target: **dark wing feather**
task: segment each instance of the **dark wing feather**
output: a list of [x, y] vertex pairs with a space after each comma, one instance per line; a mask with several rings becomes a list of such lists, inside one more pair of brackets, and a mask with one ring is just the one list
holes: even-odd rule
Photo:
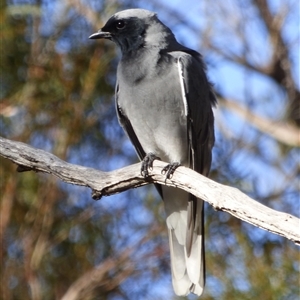
[[[187, 126], [189, 157], [189, 164], [192, 169], [208, 177], [211, 164], [212, 156], [211, 152], [214, 142], [214, 129], [213, 125], [214, 121], [212, 107], [216, 102], [212, 87], [205, 74], [205, 67], [200, 55], [196, 52], [188, 49], [185, 53], [191, 56], [184, 55], [178, 59], [182, 60], [183, 70], [183, 76], [186, 99], [188, 107]], [[197, 200], [196, 196], [190, 195], [190, 200], [187, 208], [188, 218], [187, 222], [188, 226], [187, 230], [186, 241], [187, 252], [188, 256], [191, 254], [195, 228], [200, 228], [202, 236], [204, 236], [204, 217], [203, 202]], [[202, 212], [201, 224], [197, 224], [197, 213]], [[203, 243], [203, 256], [204, 254], [204, 239], [202, 239]], [[203, 257], [203, 263], [205, 261]]]
[[211, 164], [212, 157], [211, 153], [214, 142], [214, 120], [212, 108], [216, 103], [216, 99], [211, 85], [207, 79], [205, 72], [205, 66], [199, 53], [193, 50], [183, 51], [191, 55], [190, 59], [184, 59], [184, 74], [186, 91], [189, 110], [188, 117], [189, 126], [188, 124], [189, 146], [191, 157], [190, 166], [198, 172], [206, 176], [208, 176]]

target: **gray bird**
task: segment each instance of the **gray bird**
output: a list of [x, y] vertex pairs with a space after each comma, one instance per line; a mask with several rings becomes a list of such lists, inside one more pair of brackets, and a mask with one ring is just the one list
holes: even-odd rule
[[[142, 174], [146, 177], [154, 159], [160, 159], [170, 163], [164, 170], [168, 179], [176, 169], [179, 165], [189, 167], [206, 176], [209, 172], [211, 164], [211, 153], [214, 142], [214, 120], [212, 108], [216, 103], [215, 95], [205, 73], [205, 66], [199, 53], [184, 46], [177, 42], [171, 30], [161, 22], [153, 12], [142, 9], [129, 9], [117, 13], [110, 18], [102, 29], [89, 37], [93, 39], [110, 39], [120, 47], [122, 54], [117, 71], [116, 98], [116, 108], [119, 121], [133, 144], [139, 157], [142, 161]], [[203, 201], [186, 192], [179, 189], [163, 186], [157, 186], [164, 201], [167, 218], [166, 222], [168, 227], [170, 250], [172, 279], [174, 290], [177, 295], [186, 295], [191, 292], [198, 295], [202, 294], [205, 282], [204, 239], [204, 220]]]

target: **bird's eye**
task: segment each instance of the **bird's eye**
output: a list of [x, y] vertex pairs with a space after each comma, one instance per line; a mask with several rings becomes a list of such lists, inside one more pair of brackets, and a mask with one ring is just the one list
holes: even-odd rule
[[117, 21], [116, 24], [116, 28], [119, 29], [123, 29], [125, 26], [125, 22], [121, 20], [122, 21]]

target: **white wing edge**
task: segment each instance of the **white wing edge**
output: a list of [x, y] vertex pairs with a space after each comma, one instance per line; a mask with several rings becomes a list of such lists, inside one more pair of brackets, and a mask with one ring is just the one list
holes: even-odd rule
[[185, 86], [184, 81], [183, 64], [181, 60], [181, 57], [179, 57], [177, 61], [177, 65], [179, 77], [180, 85], [181, 89], [182, 99], [184, 106], [184, 113], [187, 118], [188, 115], [188, 104], [186, 94]]

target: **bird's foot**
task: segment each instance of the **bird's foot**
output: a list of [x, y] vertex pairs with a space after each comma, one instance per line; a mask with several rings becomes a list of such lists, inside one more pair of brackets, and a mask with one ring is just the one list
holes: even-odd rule
[[178, 162], [173, 162], [175, 163], [171, 163], [166, 166], [162, 169], [161, 174], [166, 175], [166, 179], [171, 179], [175, 171], [180, 165], [180, 163]]
[[141, 171], [141, 175], [144, 177], [148, 177], [149, 175], [149, 174], [148, 170], [152, 170], [153, 168], [153, 161], [156, 160], [160, 160], [160, 158], [156, 156], [156, 155], [152, 153], [148, 153], [144, 158], [142, 162]]

